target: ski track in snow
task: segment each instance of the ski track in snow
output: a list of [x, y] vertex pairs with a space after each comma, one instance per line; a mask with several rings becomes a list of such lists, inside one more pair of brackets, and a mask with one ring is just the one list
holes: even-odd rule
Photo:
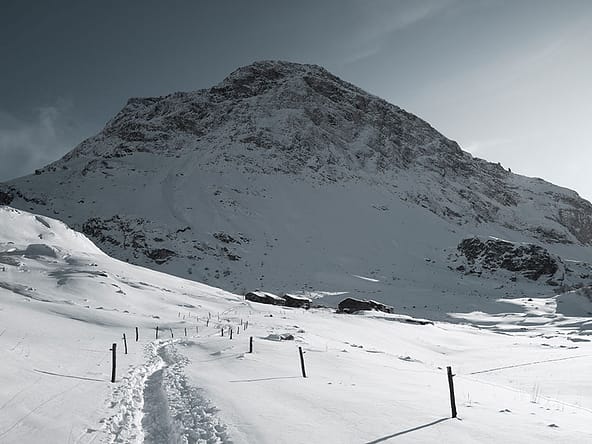
[[105, 443], [137, 443], [160, 444], [166, 443], [193, 444], [228, 444], [232, 443], [223, 424], [216, 417], [217, 409], [208, 402], [197, 388], [191, 386], [182, 371], [189, 361], [176, 350], [175, 345], [179, 340], [155, 340], [145, 347], [146, 361], [141, 365], [131, 369], [121, 380], [113, 392], [109, 407], [117, 412], [104, 421]]

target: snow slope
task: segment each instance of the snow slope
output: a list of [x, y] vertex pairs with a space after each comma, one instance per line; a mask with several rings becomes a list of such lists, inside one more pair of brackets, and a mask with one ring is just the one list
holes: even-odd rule
[[[423, 120], [340, 79], [318, 66], [269, 61], [242, 67], [211, 89], [159, 97], [131, 99], [99, 134], [83, 142], [62, 159], [31, 175], [0, 185], [0, 202], [50, 217], [57, 216], [84, 233], [115, 258], [238, 292], [259, 288], [280, 293], [344, 293], [377, 299], [411, 315], [435, 318], [449, 311], [487, 306], [494, 311], [497, 298], [555, 294], [559, 291], [547, 280], [565, 288], [591, 284], [591, 273], [584, 270], [565, 277], [566, 266], [557, 273], [533, 280], [498, 270], [468, 274], [458, 270], [457, 247], [466, 238], [491, 236], [513, 242], [539, 245], [564, 264], [568, 259], [592, 263], [592, 205], [572, 191], [542, 181], [513, 174], [500, 166], [474, 158]], [[323, 303], [334, 304], [335, 297], [323, 297]]]
[[[425, 322], [397, 314], [340, 315], [328, 309], [292, 309], [251, 303], [224, 291], [111, 259], [85, 238], [54, 219], [39, 216], [0, 206], [0, 348], [5, 356], [0, 371], [0, 441], [8, 443], [73, 442], [302, 443], [456, 442], [473, 443], [587, 442], [591, 440], [592, 390], [588, 378], [592, 369], [591, 318], [573, 316], [592, 309], [588, 290], [579, 290], [554, 297], [510, 299], [505, 313], [463, 310], [450, 314], [466, 323]], [[459, 419], [450, 419], [445, 368], [450, 364], [454, 370]], [[111, 343], [117, 343], [117, 383], [110, 384]], [[303, 347], [308, 378], [300, 376], [298, 347]], [[129, 353], [123, 354], [122, 333], [126, 333]], [[254, 352], [247, 354], [250, 335], [254, 338]], [[293, 340], [277, 340], [284, 334], [292, 334]], [[135, 327], [139, 327], [139, 342], [135, 341]]]

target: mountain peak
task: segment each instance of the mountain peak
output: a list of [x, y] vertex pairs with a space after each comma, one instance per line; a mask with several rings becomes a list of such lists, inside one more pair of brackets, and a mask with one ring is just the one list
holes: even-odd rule
[[343, 95], [358, 94], [369, 95], [366, 92], [332, 74], [324, 68], [318, 65], [274, 60], [261, 60], [239, 68], [228, 75], [222, 82], [210, 90], [225, 97], [235, 98], [256, 96], [267, 92], [278, 87], [303, 93], [319, 93], [325, 96], [329, 91]]
[[260, 288], [271, 283], [271, 290], [302, 289], [311, 282], [317, 288], [332, 288], [346, 276], [369, 276], [385, 283], [384, 294], [404, 275], [411, 287], [422, 280], [424, 272], [432, 273], [433, 255], [438, 254], [438, 268], [452, 280], [450, 290], [456, 291], [459, 267], [481, 272], [470, 263], [456, 263], [456, 246], [461, 239], [490, 235], [517, 243], [543, 243], [551, 255], [566, 249], [573, 259], [588, 260], [592, 236], [592, 205], [571, 192], [546, 183], [513, 174], [502, 166], [474, 158], [420, 118], [337, 77], [320, 66], [267, 60], [240, 67], [212, 88], [157, 97], [133, 99], [97, 135], [85, 141], [58, 162], [37, 171], [35, 175], [0, 186], [0, 202], [48, 215], [71, 214], [69, 221], [113, 255], [125, 260], [233, 289]]
[[199, 157], [210, 165], [219, 164], [221, 160], [236, 159], [241, 169], [299, 174], [304, 173], [331, 180], [355, 176], [359, 173], [393, 170], [409, 167], [414, 161], [426, 155], [446, 155], [452, 163], [464, 155], [457, 144], [447, 139], [423, 120], [339, 78], [320, 66], [283, 61], [263, 60], [237, 69], [213, 88], [191, 92], [178, 92], [166, 96], [130, 99], [124, 108], [109, 122], [101, 133], [78, 146], [65, 160], [84, 154], [96, 155], [102, 158], [124, 157], [131, 153], [141, 151], [175, 156], [189, 154]]
[[326, 69], [318, 65], [301, 63], [279, 60], [260, 60], [238, 68], [227, 76], [223, 82], [229, 82], [249, 80], [256, 78], [270, 79], [272, 80], [290, 76], [317, 75], [327, 75], [332, 76]]

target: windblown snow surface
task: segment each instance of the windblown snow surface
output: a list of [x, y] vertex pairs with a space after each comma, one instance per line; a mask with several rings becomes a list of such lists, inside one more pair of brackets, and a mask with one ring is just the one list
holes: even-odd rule
[[[592, 305], [585, 289], [556, 296], [513, 299], [506, 304], [507, 312], [490, 314], [484, 311], [449, 313], [459, 323], [427, 322], [397, 314], [342, 315], [330, 309], [294, 309], [257, 304], [221, 290], [121, 262], [106, 256], [82, 235], [67, 228], [62, 222], [0, 206], [0, 348], [3, 357], [0, 374], [0, 443], [339, 443], [434, 442], [475, 443], [592, 442], [592, 372], [591, 319], [572, 315], [592, 312]], [[459, 419], [451, 419], [445, 367], [452, 365]], [[111, 383], [111, 343], [117, 343], [117, 382]], [[297, 347], [303, 348], [308, 378], [302, 378]], [[254, 353], [248, 353], [249, 337], [253, 337]], [[128, 354], [124, 354], [123, 333], [127, 338]]]

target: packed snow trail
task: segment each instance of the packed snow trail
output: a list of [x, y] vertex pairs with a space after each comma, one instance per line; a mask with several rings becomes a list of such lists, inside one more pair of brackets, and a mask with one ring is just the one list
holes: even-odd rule
[[144, 434], [142, 426], [142, 420], [144, 405], [144, 388], [148, 377], [162, 368], [164, 364], [157, 352], [159, 348], [172, 341], [154, 341], [146, 345], [145, 351], [146, 359], [145, 363], [130, 370], [121, 380], [113, 392], [110, 407], [117, 412], [105, 421], [105, 427], [109, 443], [143, 442]]
[[[142, 423], [146, 434], [145, 443], [200, 443], [215, 444], [231, 442], [225, 430], [225, 426], [221, 424], [215, 416], [216, 410], [202, 395], [198, 389], [190, 385], [183, 371], [183, 367], [190, 362], [177, 351], [173, 344], [168, 344], [158, 348], [158, 355], [164, 363], [164, 367], [153, 374], [144, 391], [144, 419]], [[148, 412], [163, 410], [163, 403], [167, 409], [165, 417], [169, 423], [163, 423], [163, 417], [156, 421], [151, 421]], [[166, 438], [165, 442], [159, 437]]]
[[176, 351], [175, 344], [178, 340], [171, 339], [151, 341], [145, 348], [146, 359], [145, 363], [132, 369], [122, 380], [120, 384], [114, 391], [110, 407], [117, 412], [106, 421], [107, 442], [114, 443], [143, 442], [149, 444], [174, 443], [192, 444], [196, 443], [213, 444], [224, 444], [232, 442], [226, 433], [226, 429], [215, 416], [216, 410], [201, 394], [197, 388], [191, 386], [182, 371], [189, 361]]
[[167, 443], [172, 441], [173, 434], [171, 424], [172, 423], [168, 407], [167, 395], [164, 388], [163, 373], [165, 369], [159, 369], [147, 378], [144, 390], [144, 416], [142, 420], [142, 426], [145, 434], [144, 443]]

